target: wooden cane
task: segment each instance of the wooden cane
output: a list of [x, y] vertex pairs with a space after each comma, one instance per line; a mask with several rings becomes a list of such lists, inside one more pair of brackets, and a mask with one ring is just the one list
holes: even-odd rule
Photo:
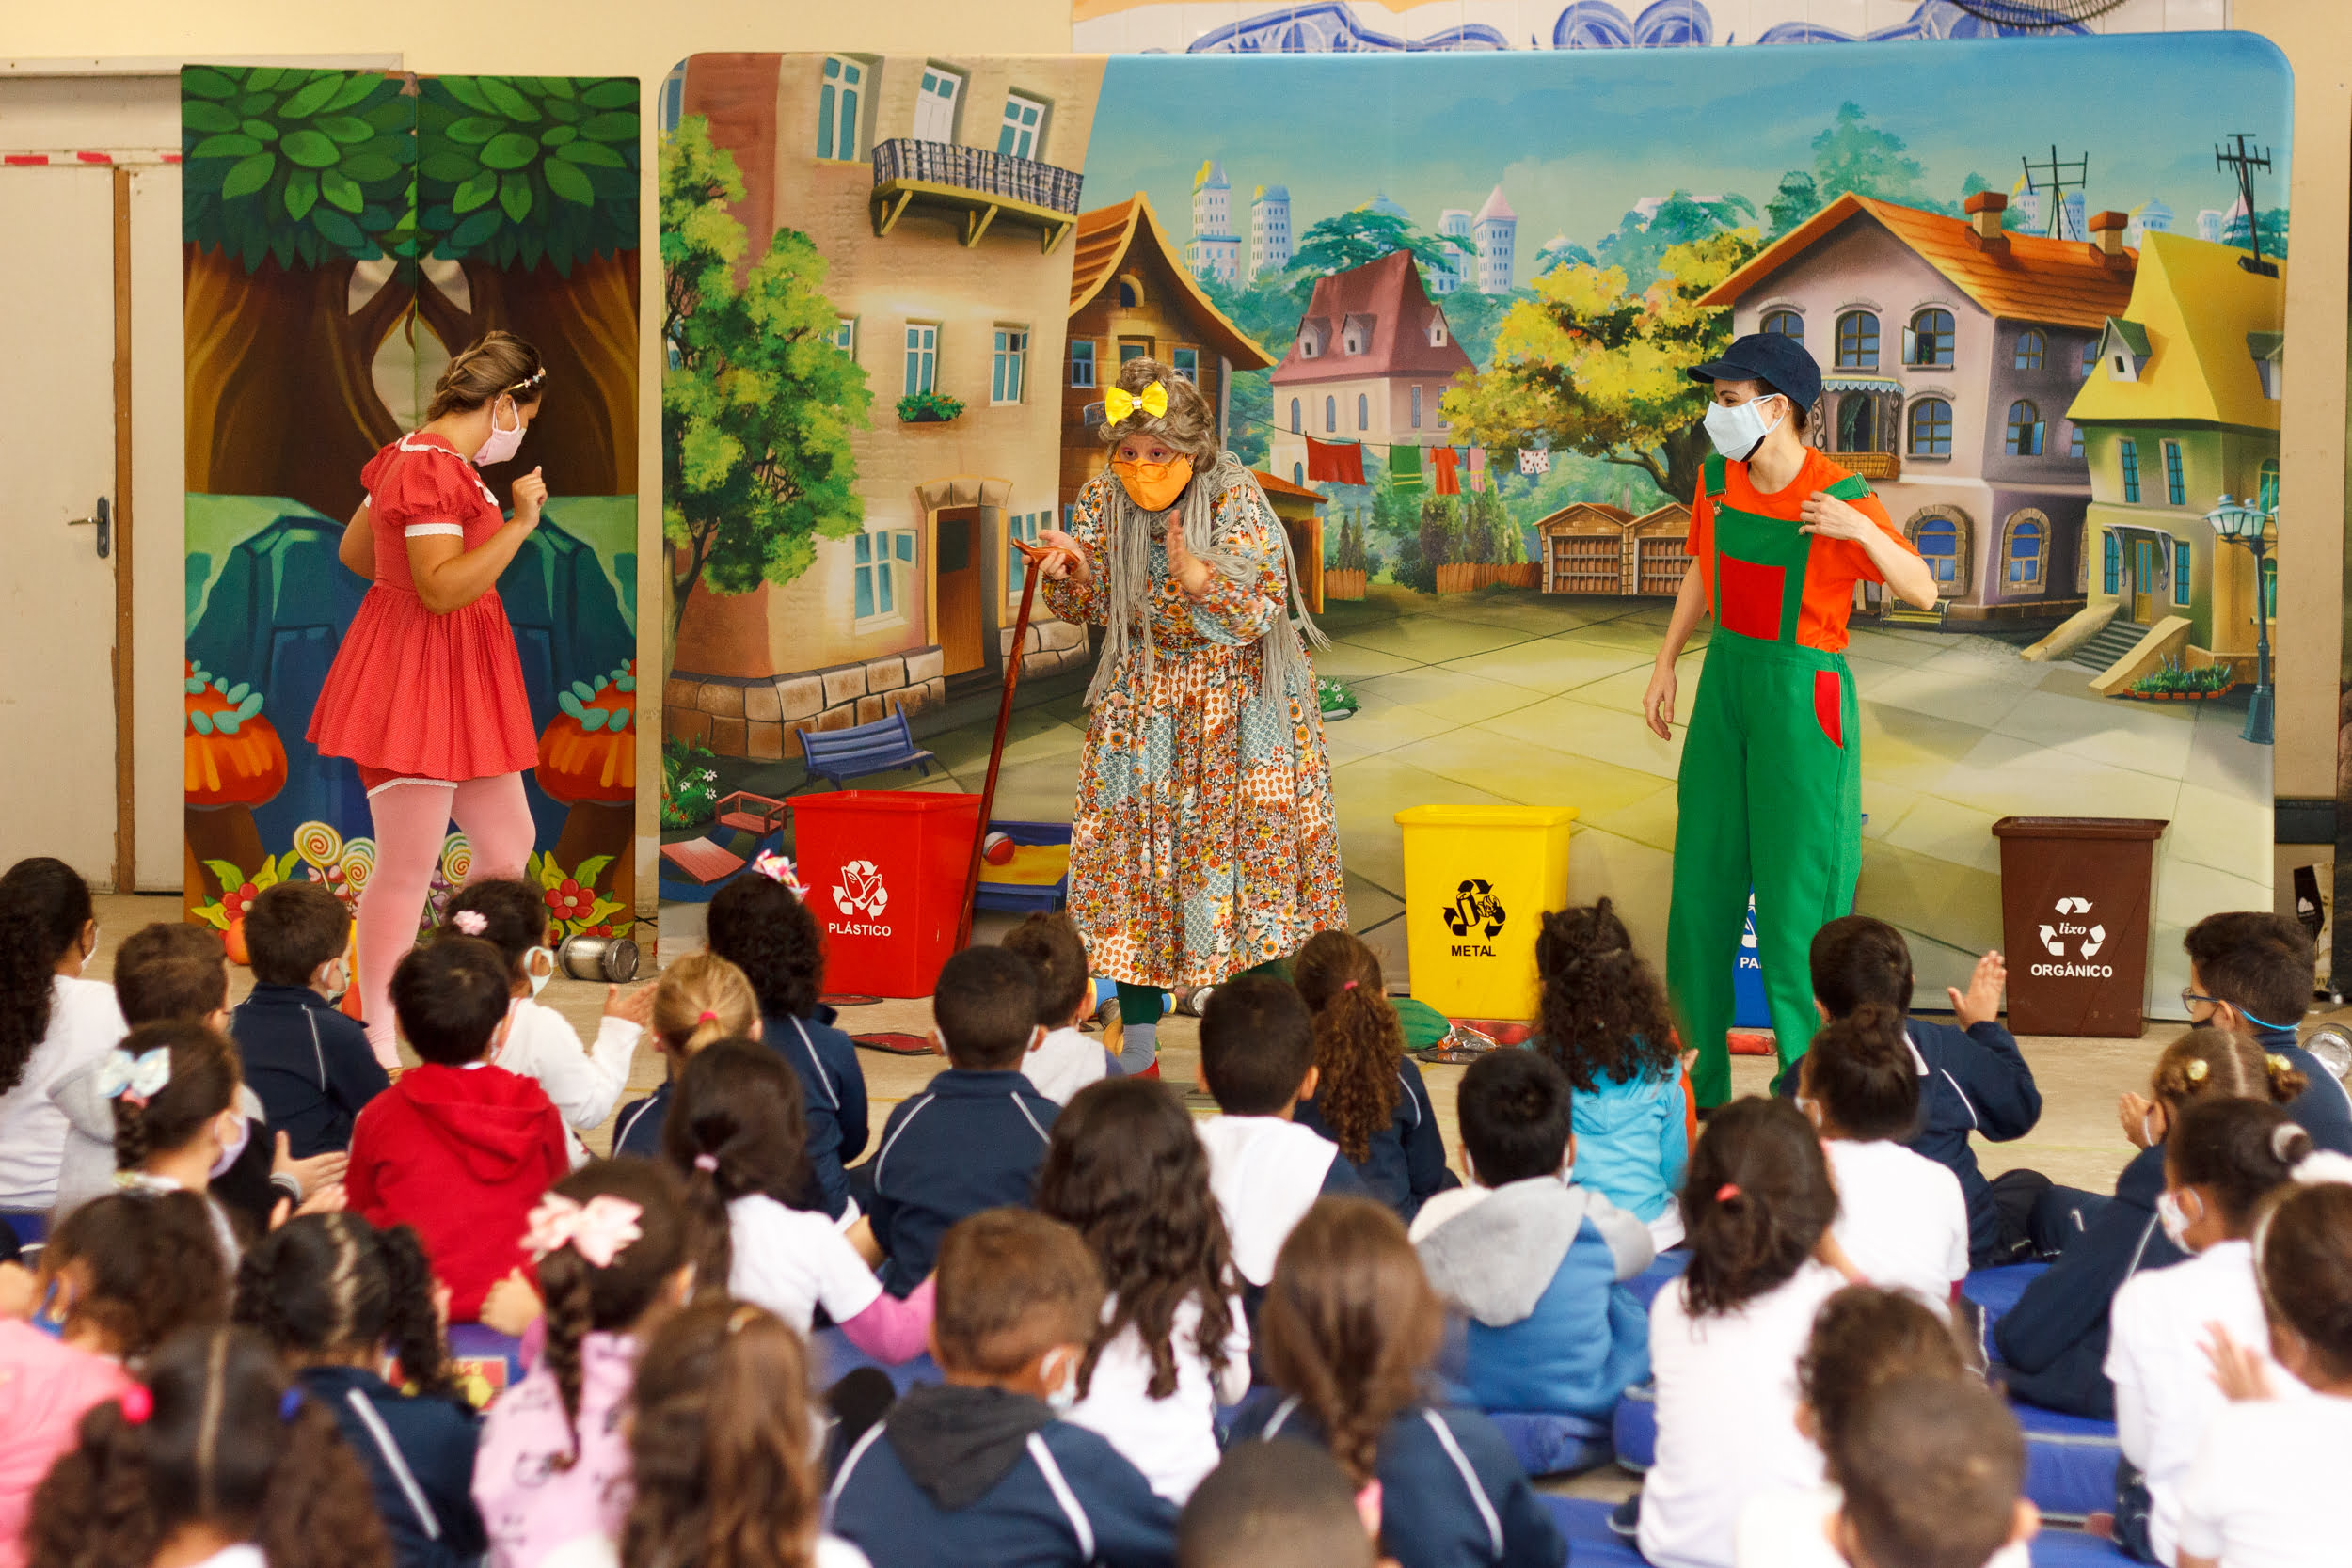
[[1016, 538], [1010, 541], [1021, 552], [1027, 563], [1010, 655], [1007, 657], [1004, 681], [970, 856], [955, 946], [960, 950], [969, 943], [975, 916], [987, 832], [1032, 609], [1043, 562], [1060, 551], [1039, 548]]

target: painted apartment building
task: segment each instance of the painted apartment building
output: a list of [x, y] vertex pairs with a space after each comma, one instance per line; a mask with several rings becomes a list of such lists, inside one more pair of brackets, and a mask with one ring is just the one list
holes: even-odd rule
[[1442, 237], [1456, 242], [1444, 265], [1432, 265], [1428, 270], [1427, 285], [1431, 292], [1441, 296], [1460, 288], [1474, 284], [1477, 277], [1477, 253], [1472, 229], [1472, 213], [1468, 209], [1451, 208], [1440, 211], [1438, 233]]
[[1303, 484], [1306, 473], [1306, 436], [1327, 441], [1360, 441], [1374, 446], [1446, 444], [1448, 429], [1439, 413], [1441, 396], [1455, 374], [1470, 368], [1470, 361], [1453, 337], [1442, 308], [1428, 296], [1411, 253], [1402, 250], [1317, 281], [1294, 343], [1271, 375], [1275, 429], [1269, 436], [1269, 467], [1277, 475]]
[[1290, 196], [1284, 184], [1256, 186], [1251, 206], [1251, 245], [1250, 277], [1254, 279], [1279, 274], [1288, 268], [1294, 248]]
[[[2256, 645], [2254, 562], [2248, 547], [2221, 541], [2205, 518], [2224, 496], [2272, 511], [2277, 508], [2285, 262], [2270, 263], [2267, 276], [2241, 265], [2247, 252], [2178, 234], [2150, 232], [2127, 309], [2105, 324], [2095, 367], [2068, 411], [2087, 437], [2093, 499], [2089, 513], [2092, 563], [2090, 602], [2115, 604], [2114, 624], [2153, 628], [2173, 616], [2185, 621], [2186, 646], [2202, 655], [2251, 665]], [[2275, 553], [2265, 559], [2265, 606], [2275, 603]]]
[[1732, 308], [1735, 333], [1783, 332], [1802, 338], [1824, 371], [1820, 443], [1871, 484], [1937, 576], [1941, 620], [1959, 626], [1993, 620], [2054, 623], [2082, 607], [2087, 593], [2084, 519], [2091, 494], [2084, 432], [2067, 417], [2108, 318], [2127, 309], [2138, 254], [2122, 244], [2124, 214], [2105, 213], [2090, 222], [2090, 239], [2062, 240], [2003, 230], [2006, 197], [1988, 190], [1966, 198], [1964, 220], [1847, 194], [1766, 249], [1704, 297], [1703, 303]]
[[1476, 278], [1479, 291], [1488, 293], [1508, 293], [1513, 287], [1516, 268], [1516, 233], [1518, 218], [1498, 183], [1471, 219], [1471, 231], [1476, 252]]
[[[1081, 57], [929, 59], [845, 55], [695, 55], [681, 84], [681, 113], [707, 119], [713, 142], [734, 154], [746, 186], [736, 213], [755, 239], [787, 226], [809, 234], [829, 266], [823, 287], [839, 317], [835, 343], [865, 370], [873, 397], [870, 429], [852, 435], [865, 527], [855, 538], [816, 540], [814, 562], [794, 580], [735, 596], [694, 592], [679, 627], [667, 697], [670, 733], [703, 739], [722, 754], [780, 759], [799, 728], [831, 729], [942, 704], [960, 676], [983, 686], [1002, 670], [1010, 532], [1034, 532], [1057, 506], [1061, 410], [1055, 372], [1064, 363], [1071, 245], [1103, 60]], [[901, 420], [900, 398], [924, 392], [961, 402], [953, 418]]]
[[1192, 197], [1192, 232], [1185, 250], [1185, 265], [1198, 276], [1212, 277], [1226, 285], [1239, 282], [1241, 243], [1232, 224], [1231, 185], [1221, 165], [1212, 160], [1203, 163], [1194, 178]]

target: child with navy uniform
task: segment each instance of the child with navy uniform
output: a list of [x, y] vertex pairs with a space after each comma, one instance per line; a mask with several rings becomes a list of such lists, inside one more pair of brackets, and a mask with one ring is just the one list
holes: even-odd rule
[[883, 1258], [879, 1275], [892, 1294], [904, 1298], [930, 1273], [941, 1237], [958, 1221], [985, 1209], [1029, 1204], [1058, 1106], [1037, 1091], [1019, 1069], [1037, 1037], [1035, 974], [1025, 960], [1006, 949], [981, 946], [957, 953], [944, 964], [933, 991], [934, 1038], [952, 1065], [892, 1112], [873, 1164], [869, 1218], [873, 1240]]
[[1176, 1512], [1103, 1436], [1057, 1418], [1076, 1395], [1079, 1368], [1099, 1322], [1104, 1291], [1092, 1254], [1071, 1227], [1025, 1210], [995, 1210], [967, 1217], [947, 1232], [939, 1247], [932, 1351], [946, 1381], [912, 1389], [845, 1456], [831, 1494], [831, 1530], [891, 1568], [970, 1568], [977, 1563], [1160, 1568], [1174, 1561]]
[[[1605, 1422], [1626, 1388], [1648, 1377], [1648, 1322], [1645, 1307], [1618, 1283], [1646, 1269], [1656, 1254], [1648, 1227], [1572, 1180], [1576, 1155], [1570, 1088], [1559, 1069], [1545, 1056], [1523, 1051], [1495, 1051], [1473, 1061], [1462, 1078], [1457, 1100], [1463, 1148], [1475, 1187], [1425, 1207], [1413, 1237], [1432, 1286], [1448, 1307], [1467, 1316], [1466, 1340], [1456, 1387], [1465, 1402], [1487, 1411], [1562, 1413]], [[1607, 1440], [1596, 1436], [1581, 1460], [1596, 1464], [1608, 1456]]]
[[2299, 1044], [2297, 1029], [2312, 995], [2314, 960], [2311, 938], [2295, 919], [2269, 911], [2227, 911], [2207, 916], [2191, 927], [2183, 943], [2191, 963], [2191, 984], [2185, 997], [2192, 1024], [2216, 1026], [2252, 1038], [2265, 1053], [2280, 1056], [2304, 1079], [2305, 1088], [2286, 1109], [2320, 1149], [2352, 1156], [2352, 1092]]
[[816, 919], [787, 881], [791, 870], [780, 858], [767, 857], [755, 863], [755, 873], [737, 878], [711, 898], [706, 929], [708, 951], [741, 969], [758, 1000], [764, 1024], [760, 1037], [792, 1067], [802, 1085], [807, 1126], [807, 1155], [812, 1188], [806, 1207], [820, 1210], [846, 1224], [855, 1219], [859, 1207], [843, 1170], [865, 1151], [869, 1136], [867, 1090], [854, 1044], [834, 1022], [835, 1014], [820, 1001], [823, 960], [821, 934]]
[[662, 1155], [664, 1128], [677, 1081], [691, 1058], [711, 1043], [727, 1038], [760, 1039], [764, 1031], [757, 998], [739, 968], [707, 952], [684, 955], [664, 970], [655, 987], [648, 1030], [666, 1065], [665, 1081], [653, 1094], [622, 1107], [614, 1127], [613, 1155], [658, 1159]]
[[1560, 1568], [1568, 1547], [1499, 1432], [1480, 1414], [1426, 1403], [1422, 1389], [1444, 1334], [1444, 1313], [1395, 1214], [1369, 1199], [1334, 1198], [1318, 1202], [1286, 1241], [1259, 1323], [1266, 1372], [1284, 1398], [1244, 1423], [1236, 1437], [1304, 1439], [1327, 1448], [1359, 1489], [1377, 1485], [1382, 1555], [1416, 1568]]
[[358, 1021], [338, 1010], [333, 1002], [350, 983], [346, 953], [351, 917], [345, 903], [321, 883], [287, 879], [263, 890], [247, 908], [243, 927], [256, 986], [230, 1015], [228, 1030], [239, 1048], [246, 1083], [260, 1099], [272, 1131], [285, 1134], [294, 1159], [348, 1150], [358, 1114], [390, 1084]]
[[1317, 1091], [1296, 1107], [1295, 1120], [1337, 1144], [1370, 1195], [1391, 1207], [1408, 1226], [1428, 1197], [1461, 1185], [1447, 1164], [1442, 1136], [1419, 1066], [1405, 1054], [1402, 1030], [1394, 1008], [1386, 997], [1378, 958], [1359, 939], [1345, 931], [1327, 930], [1311, 937], [1293, 960], [1295, 985], [1312, 1014]]

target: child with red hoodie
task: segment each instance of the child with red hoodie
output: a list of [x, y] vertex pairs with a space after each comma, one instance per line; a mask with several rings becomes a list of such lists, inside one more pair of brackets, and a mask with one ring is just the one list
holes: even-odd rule
[[504, 957], [485, 940], [445, 935], [403, 958], [390, 979], [391, 1002], [401, 1033], [423, 1061], [364, 1107], [355, 1125], [345, 1181], [349, 1206], [379, 1228], [406, 1223], [418, 1232], [438, 1279], [451, 1291], [450, 1321], [476, 1322], [492, 1284], [524, 1266], [523, 1240], [530, 1212], [549, 1187], [571, 1170], [563, 1117], [537, 1082], [488, 1063], [509, 1013], [510, 985]]

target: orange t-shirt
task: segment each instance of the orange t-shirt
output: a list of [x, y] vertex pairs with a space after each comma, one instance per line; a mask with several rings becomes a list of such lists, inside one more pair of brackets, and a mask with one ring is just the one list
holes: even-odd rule
[[[1883, 578], [1859, 542], [1809, 536], [1814, 540], [1807, 564], [1796, 641], [1801, 645], [1836, 653], [1848, 644], [1847, 626], [1856, 582], [1883, 583]], [[1750, 483], [1746, 464], [1726, 460], [1724, 503], [1739, 512], [1796, 522], [1808, 497], [1851, 476], [1818, 449], [1810, 449], [1804, 463], [1788, 487], [1769, 495], [1757, 492]], [[1703, 483], [1692, 501], [1688, 546], [1712, 611], [1713, 594], [1712, 499], [1707, 496]], [[1874, 493], [1849, 503], [1867, 515], [1906, 552], [1916, 554], [1915, 548], [1892, 521]]]

